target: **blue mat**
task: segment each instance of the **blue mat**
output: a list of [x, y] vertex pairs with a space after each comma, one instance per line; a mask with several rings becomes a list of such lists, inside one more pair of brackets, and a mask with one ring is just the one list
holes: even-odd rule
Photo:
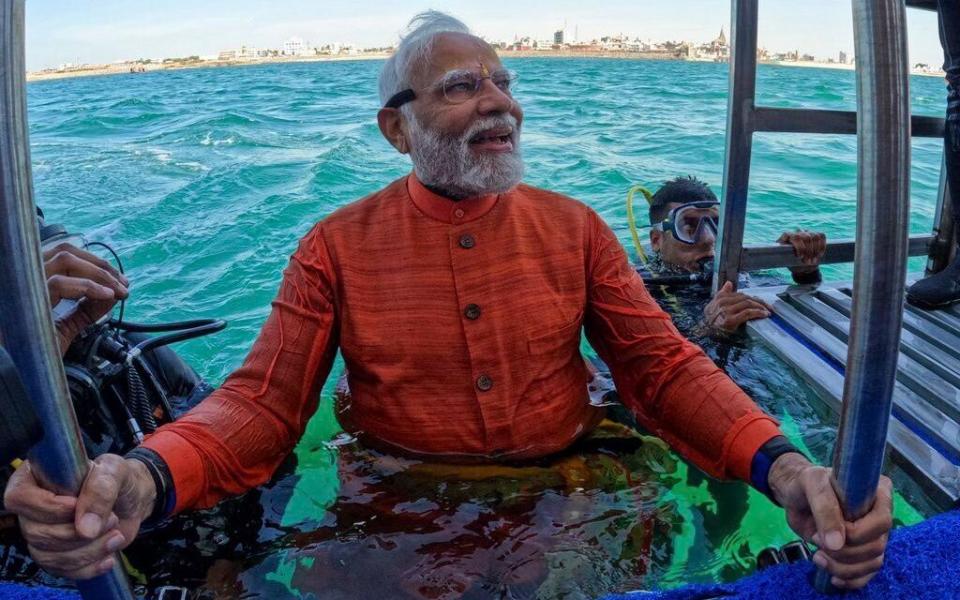
[[80, 596], [76, 591], [39, 587], [28, 587], [15, 584], [5, 583], [0, 583], [0, 598], [7, 600], [80, 600]]
[[[884, 568], [864, 590], [842, 596], [843, 600], [949, 599], [960, 598], [960, 511], [953, 511], [932, 518], [914, 526], [897, 529], [892, 533]], [[744, 600], [808, 600], [832, 598], [815, 593], [809, 582], [813, 569], [812, 563], [804, 562], [770, 568], [730, 584], [696, 585], [660, 592], [639, 592], [608, 596], [607, 600], [703, 600], [716, 597], [729, 597]], [[76, 591], [23, 586], [0, 583], [0, 598], [12, 600], [80, 600]]]
[[810, 578], [814, 570], [812, 563], [806, 562], [772, 567], [730, 584], [694, 585], [663, 592], [640, 592], [609, 596], [606, 600], [703, 600], [716, 597], [728, 597], [743, 600], [809, 600], [829, 598], [846, 600], [945, 599], [960, 599], [960, 511], [952, 511], [929, 519], [914, 526], [899, 528], [892, 533], [883, 569], [864, 589], [839, 596], [826, 596], [816, 593], [811, 586]]

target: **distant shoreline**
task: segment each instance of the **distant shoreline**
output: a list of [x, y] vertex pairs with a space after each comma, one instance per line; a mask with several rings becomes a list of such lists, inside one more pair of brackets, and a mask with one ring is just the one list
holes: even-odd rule
[[[100, 65], [84, 65], [80, 67], [61, 70], [48, 70], [27, 73], [26, 80], [30, 82], [92, 76], [131, 74], [188, 69], [251, 66], [265, 64], [331, 62], [370, 60], [383, 60], [389, 58], [389, 53], [365, 53], [356, 55], [301, 57], [272, 57], [249, 60], [177, 61], [158, 63], [129, 62]], [[693, 62], [717, 62], [710, 59], [685, 59], [662, 53], [607, 52], [501, 51], [500, 58], [577, 58], [639, 60], [659, 60]], [[819, 68], [852, 71], [856, 68], [851, 64], [807, 61], [760, 61], [760, 65], [769, 65], [808, 68]], [[944, 72], [911, 71], [912, 75], [945, 78]]]

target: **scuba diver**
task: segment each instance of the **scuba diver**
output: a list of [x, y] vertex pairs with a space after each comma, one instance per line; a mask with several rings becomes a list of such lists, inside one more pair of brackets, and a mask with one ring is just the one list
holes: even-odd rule
[[[640, 270], [645, 282], [662, 305], [667, 301], [657, 288], [685, 284], [697, 284], [696, 300], [703, 300], [702, 286], [709, 284], [712, 274], [719, 215], [719, 200], [704, 182], [691, 175], [668, 181], [655, 193], [649, 197], [650, 243], [654, 254]], [[728, 281], [702, 309], [697, 308], [696, 325], [704, 326], [711, 332], [733, 333], [748, 321], [770, 317], [771, 309], [765, 303], [746, 294], [733, 291], [733, 286]], [[804, 265], [789, 268], [796, 284], [818, 284], [822, 279], [818, 264], [826, 249], [826, 237], [823, 233], [802, 231], [785, 232], [778, 238], [777, 243], [791, 245]], [[635, 237], [641, 259], [647, 256]]]
[[[167, 344], [220, 331], [227, 323], [209, 319], [157, 325], [144, 325], [123, 320], [124, 306], [129, 297], [129, 281], [122, 271], [119, 259], [110, 247], [101, 242], [87, 242], [82, 236], [70, 234], [63, 225], [45, 223], [42, 211], [37, 209], [42, 257], [51, 307], [69, 390], [87, 454], [92, 459], [106, 453], [124, 453], [132, 449], [159, 426], [172, 421], [213, 391]], [[105, 248], [117, 259], [118, 268], [87, 250], [96, 246]], [[4, 488], [14, 469], [14, 465], [4, 465], [0, 470], [0, 489]], [[113, 320], [110, 315], [118, 303], [120, 307], [119, 317]], [[9, 449], [23, 456], [25, 448]], [[149, 337], [148, 333], [166, 333], [157, 337]], [[5, 513], [0, 499], [0, 517]]]
[[[948, 92], [944, 144], [944, 152], [950, 202], [952, 207], [954, 235], [954, 243], [960, 245], [960, 0], [938, 0], [939, 31], [945, 58], [944, 67]], [[949, 265], [940, 272], [918, 281], [907, 290], [907, 301], [914, 306], [925, 309], [933, 309], [950, 305], [960, 301], [960, 250], [958, 250]]]

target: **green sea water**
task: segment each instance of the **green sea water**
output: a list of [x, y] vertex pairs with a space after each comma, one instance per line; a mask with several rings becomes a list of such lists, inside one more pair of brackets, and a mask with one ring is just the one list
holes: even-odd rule
[[[732, 579], [752, 571], [757, 551], [793, 539], [779, 509], [741, 484], [712, 481], [652, 440], [634, 440], [617, 453], [601, 446], [532, 467], [477, 476], [371, 453], [340, 433], [329, 401], [339, 362], [303, 439], [271, 484], [213, 510], [181, 516], [164, 532], [144, 536], [128, 553], [144, 584], [185, 584], [208, 596], [354, 598], [585, 598], [609, 592]], [[231, 322], [226, 332], [177, 346], [178, 351], [214, 385], [239, 365], [265, 319], [287, 258], [309, 227], [324, 216], [408, 173], [410, 164], [383, 140], [376, 125], [378, 60], [190, 70], [40, 82], [27, 86], [36, 199], [50, 220], [117, 248], [132, 282], [127, 318], [150, 322], [219, 316]], [[528, 182], [573, 196], [596, 208], [629, 247], [623, 197], [634, 182], [653, 186], [676, 175], [695, 174], [719, 190], [722, 171], [727, 85], [726, 64], [588, 59], [514, 59], [508, 65], [521, 74], [517, 96], [526, 112], [522, 140]], [[855, 226], [856, 148], [854, 137], [759, 134], [755, 140], [746, 241], [774, 241], [782, 230], [803, 227], [852, 238]], [[759, 403], [778, 417], [791, 437], [822, 462], [829, 458], [836, 418], [821, 411], [813, 393], [765, 349], [743, 339], [708, 351]], [[854, 110], [856, 80], [851, 72], [762, 66], [758, 75], [758, 104]], [[913, 146], [911, 232], [931, 229], [941, 156], [937, 140], [917, 140]], [[914, 113], [941, 116], [945, 93], [941, 79], [913, 77], [910, 82]], [[898, 522], [917, 522], [924, 503], [907, 489], [898, 502]], [[27, 580], [58, 583], [25, 566], [20, 572]], [[850, 277], [850, 267], [826, 267], [827, 278]]]

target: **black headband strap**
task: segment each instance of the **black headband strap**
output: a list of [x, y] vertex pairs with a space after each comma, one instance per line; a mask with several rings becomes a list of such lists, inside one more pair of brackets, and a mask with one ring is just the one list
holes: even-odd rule
[[385, 108], [397, 108], [415, 99], [417, 94], [411, 89], [407, 89], [393, 95], [384, 105]]

